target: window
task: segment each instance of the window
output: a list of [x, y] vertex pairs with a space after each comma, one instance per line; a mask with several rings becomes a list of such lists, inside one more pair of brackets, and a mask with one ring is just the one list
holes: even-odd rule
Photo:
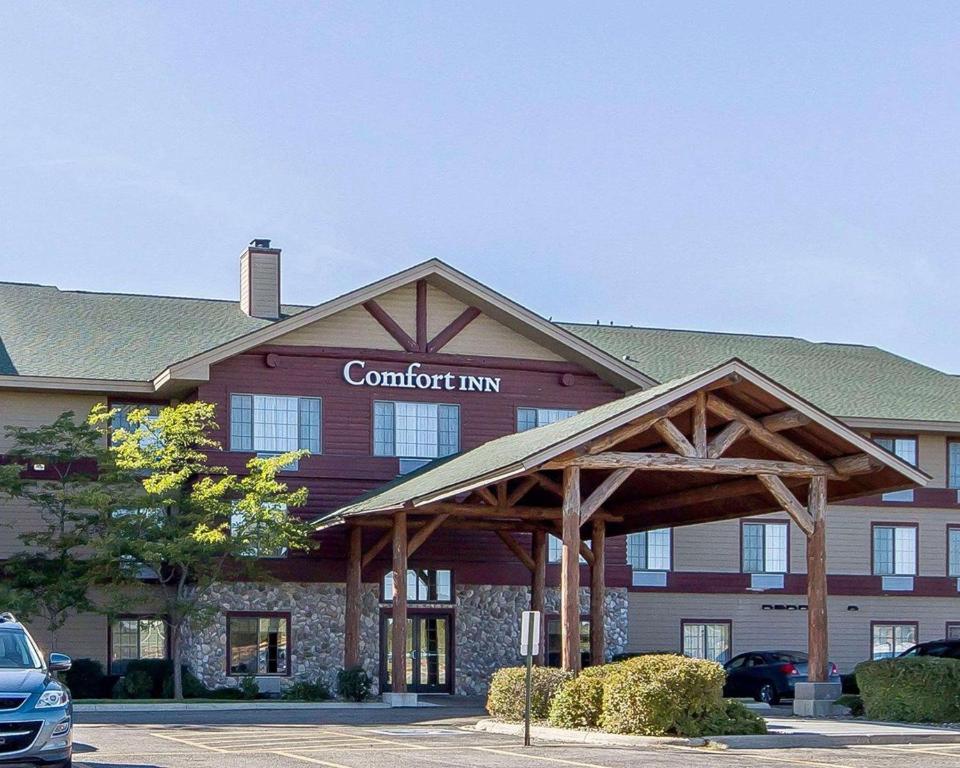
[[960, 578], [960, 527], [956, 526], [947, 526], [948, 576]]
[[887, 525], [873, 526], [873, 574], [883, 576], [912, 576], [917, 574], [917, 526]]
[[646, 570], [667, 571], [671, 569], [671, 529], [666, 528], [631, 534], [627, 535], [627, 561], [633, 570], [646, 571]]
[[[110, 407], [116, 410], [111, 420], [111, 431], [122, 429], [130, 433], [136, 429], [130, 422], [128, 416], [131, 411], [136, 410], [147, 409], [148, 413], [146, 424], [151, 424], [157, 417], [165, 404], [149, 403], [125, 403], [113, 402]], [[155, 444], [156, 440], [151, 436], [146, 436], [140, 440], [141, 447], [148, 447]]]
[[231, 425], [230, 446], [231, 451], [251, 451], [260, 454], [279, 454], [297, 450], [306, 450], [313, 454], [321, 453], [321, 400], [317, 398], [263, 395], [233, 394], [231, 398], [230, 421]]
[[166, 623], [162, 618], [152, 617], [127, 617], [114, 620], [110, 627], [110, 673], [123, 675], [130, 661], [142, 659], [167, 659], [167, 638]]
[[[553, 667], [560, 667], [562, 663], [562, 646], [561, 623], [560, 618], [549, 618], [546, 623], [546, 665]], [[582, 619], [580, 623], [580, 639], [581, 669], [590, 666], [590, 620]]]
[[960, 440], [949, 440], [947, 444], [947, 480], [949, 488], [960, 489]]
[[[244, 513], [234, 505], [230, 523], [230, 531], [231, 537], [242, 537], [250, 542], [249, 546], [245, 549], [244, 554], [249, 557], [262, 558], [281, 558], [287, 555], [287, 547], [266, 547], [258, 543], [258, 527], [256, 521], [251, 521], [248, 526]], [[265, 504], [263, 509], [285, 516], [287, 512], [286, 504], [275, 503], [277, 504]]]
[[[913, 466], [918, 466], [918, 439], [913, 436], [874, 436], [874, 442]], [[913, 501], [914, 497], [913, 489], [882, 494], [882, 501], [891, 501], [908, 502]]]
[[[407, 601], [411, 603], [420, 602], [452, 602], [453, 598], [452, 587], [452, 575], [450, 570], [409, 569], [407, 573]], [[388, 571], [384, 576], [381, 593], [381, 602], [391, 602], [393, 598], [393, 571]]]
[[872, 656], [874, 660], [894, 657], [907, 650], [917, 642], [917, 623], [900, 623], [896, 624], [872, 624]]
[[[563, 544], [562, 539], [552, 534], [547, 534], [547, 562], [551, 564], [557, 564], [562, 562], [562, 554]], [[582, 555], [579, 558], [579, 564], [587, 564], [585, 559]], [[585, 542], [588, 548], [591, 547], [591, 541]]]
[[744, 573], [786, 573], [788, 569], [788, 524], [783, 522], [758, 523], [752, 522], [742, 524], [742, 569]]
[[538, 427], [553, 423], [577, 414], [580, 411], [569, 409], [558, 409], [523, 407], [517, 408], [517, 432], [521, 432]]
[[731, 625], [730, 621], [716, 622], [705, 622], [681, 621], [681, 628], [683, 651], [683, 655], [693, 658], [700, 658], [723, 663], [730, 658], [731, 646]]
[[960, 622], [946, 622], [946, 638], [950, 640], [960, 640]]
[[[374, 455], [428, 460], [454, 454], [459, 451], [459, 406], [442, 404], [377, 401], [374, 405]], [[410, 465], [407, 469], [413, 469], [416, 465]]]
[[228, 653], [228, 667], [230, 675], [289, 675], [289, 616], [284, 614], [266, 614], [258, 615], [235, 614], [227, 616]]

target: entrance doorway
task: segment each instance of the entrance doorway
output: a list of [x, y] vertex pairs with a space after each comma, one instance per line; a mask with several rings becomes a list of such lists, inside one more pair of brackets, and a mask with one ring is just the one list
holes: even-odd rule
[[[408, 692], [421, 693], [452, 693], [451, 637], [452, 615], [448, 612], [418, 612], [407, 615], [406, 683]], [[380, 659], [382, 690], [392, 691], [392, 673], [390, 661], [392, 657], [392, 616], [385, 612], [381, 614]]]

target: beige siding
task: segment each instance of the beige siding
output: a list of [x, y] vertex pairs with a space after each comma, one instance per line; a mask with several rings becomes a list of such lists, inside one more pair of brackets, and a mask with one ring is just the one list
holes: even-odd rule
[[481, 315], [472, 321], [461, 333], [456, 336], [442, 349], [443, 354], [478, 355], [552, 361], [560, 361], [562, 358], [486, 315]]
[[90, 658], [101, 662], [107, 669], [107, 621], [105, 616], [93, 612], [70, 616], [62, 628], [58, 630], [55, 637], [46, 630], [44, 620], [39, 618], [25, 624], [45, 655], [53, 651], [65, 653], [73, 658]]
[[920, 468], [932, 477], [927, 487], [940, 488], [946, 487], [947, 483], [946, 448], [946, 438], [939, 434], [923, 434], [918, 437], [918, 461]]
[[280, 268], [279, 254], [245, 252], [241, 258], [241, 309], [254, 317], [275, 318], [279, 316], [279, 290]]
[[0, 495], [0, 559], [10, 557], [23, 549], [19, 539], [20, 534], [36, 531], [41, 527], [42, 521], [39, 511], [32, 505], [22, 499], [11, 498], [5, 495]]
[[468, 305], [434, 286], [428, 285], [427, 292], [427, 338], [432, 339], [467, 309]]
[[412, 283], [378, 296], [375, 300], [407, 334], [412, 339], [416, 340], [416, 284]]
[[9, 449], [12, 441], [6, 436], [5, 426], [18, 426], [33, 428], [49, 424], [66, 411], [73, 411], [79, 419], [85, 417], [96, 403], [107, 401], [106, 395], [88, 394], [43, 393], [0, 391], [0, 452]]
[[[755, 595], [674, 594], [629, 593], [628, 651], [680, 651], [680, 626], [683, 619], [732, 620], [733, 654], [751, 650], [776, 649], [805, 651], [807, 647], [806, 613], [798, 610], [762, 610], [764, 604], [803, 605], [805, 598]], [[960, 621], [960, 601], [950, 598], [927, 598], [920, 600], [902, 597], [830, 597], [829, 603], [830, 657], [845, 673], [870, 656], [871, 648], [871, 621], [896, 622], [919, 621], [919, 641], [932, 640], [944, 637], [947, 621]], [[858, 610], [847, 610], [854, 605]]]
[[[674, 529], [674, 571], [737, 573], [741, 571], [741, 523], [738, 519], [683, 527]], [[789, 565], [791, 573], [806, 573], [805, 537], [798, 527], [791, 521], [789, 534], [790, 546], [790, 558]], [[786, 519], [784, 513], [775, 513], [770, 515], [750, 517], [751, 521], [767, 519], [781, 521]]]
[[303, 327], [274, 339], [269, 343], [282, 345], [341, 347], [398, 351], [403, 349], [393, 338], [362, 306], [355, 306]]

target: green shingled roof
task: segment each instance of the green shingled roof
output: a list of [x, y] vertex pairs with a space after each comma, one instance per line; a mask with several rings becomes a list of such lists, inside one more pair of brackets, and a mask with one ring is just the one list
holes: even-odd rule
[[[238, 302], [158, 296], [62, 291], [55, 287], [30, 284], [0, 283], [0, 375], [15, 375], [146, 381], [153, 378], [171, 364], [261, 328], [275, 321], [252, 318], [242, 312]], [[285, 306], [282, 310], [286, 315], [302, 311], [304, 307]]]
[[716, 365], [732, 357], [737, 357], [829, 413], [846, 418], [904, 419], [932, 421], [960, 421], [960, 378], [933, 369], [874, 347], [850, 344], [816, 343], [797, 338], [565, 323], [559, 325], [610, 354], [627, 362], [655, 380], [664, 381]]

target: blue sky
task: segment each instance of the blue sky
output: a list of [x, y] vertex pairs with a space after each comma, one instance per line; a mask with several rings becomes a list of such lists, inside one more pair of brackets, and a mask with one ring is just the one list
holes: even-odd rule
[[427, 258], [439, 257], [532, 308], [555, 319], [777, 334], [879, 345], [947, 371], [960, 372], [957, 325], [960, 165], [960, 3], [877, 2], [380, 3], [11, 2], [0, 5], [0, 240], [0, 279], [58, 284], [62, 288], [237, 297], [239, 252], [251, 237], [269, 237], [284, 250], [284, 300], [315, 303]]

